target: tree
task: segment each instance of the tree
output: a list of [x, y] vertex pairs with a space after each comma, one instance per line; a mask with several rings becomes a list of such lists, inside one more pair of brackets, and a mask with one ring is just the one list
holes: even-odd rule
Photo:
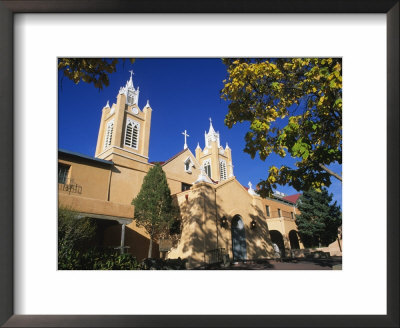
[[[77, 84], [81, 81], [88, 83], [92, 83], [96, 88], [101, 89], [105, 86], [109, 86], [109, 79], [108, 75], [116, 71], [116, 66], [119, 61], [118, 59], [96, 58], [59, 58], [58, 63], [58, 67], [59, 71], [63, 72], [63, 75]], [[132, 63], [136, 60], [131, 57], [130, 62]], [[123, 58], [122, 61], [126, 61]]]
[[151, 238], [148, 252], [148, 257], [151, 257], [152, 251], [153, 239], [166, 235], [171, 225], [174, 221], [176, 217], [176, 209], [173, 203], [166, 176], [160, 165], [158, 163], [150, 169], [145, 177], [139, 193], [132, 203], [135, 207], [134, 218], [138, 226], [143, 226]]
[[340, 58], [295, 58], [289, 59], [223, 59], [227, 69], [228, 77], [221, 92], [221, 97], [229, 102], [229, 109], [224, 122], [230, 128], [237, 123], [250, 121], [250, 129], [245, 136], [246, 144], [244, 151], [250, 154], [253, 159], [258, 152], [260, 159], [264, 160], [273, 152], [284, 158], [288, 154], [298, 159], [295, 169], [282, 164], [281, 168], [270, 166], [267, 179], [258, 184], [262, 196], [268, 196], [277, 184], [284, 185], [288, 184], [299, 190], [317, 189], [330, 185], [333, 176], [341, 181], [341, 176], [330, 170], [327, 166], [332, 163], [342, 164], [342, 67]]
[[301, 240], [306, 247], [313, 247], [321, 244], [326, 246], [333, 242], [337, 238], [338, 230], [342, 223], [342, 217], [340, 208], [335, 201], [332, 205], [332, 195], [325, 188], [320, 191], [313, 190], [305, 191], [299, 199], [298, 208], [301, 213], [300, 215], [296, 215], [296, 222]]

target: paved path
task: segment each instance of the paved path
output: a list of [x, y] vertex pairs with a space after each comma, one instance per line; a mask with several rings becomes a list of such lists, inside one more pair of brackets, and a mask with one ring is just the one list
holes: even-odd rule
[[341, 258], [332, 258], [330, 259], [314, 259], [306, 260], [302, 259], [297, 261], [288, 261], [280, 262], [273, 260], [267, 260], [251, 262], [240, 262], [231, 264], [228, 268], [220, 267], [208, 268], [213, 270], [324, 270], [341, 269]]

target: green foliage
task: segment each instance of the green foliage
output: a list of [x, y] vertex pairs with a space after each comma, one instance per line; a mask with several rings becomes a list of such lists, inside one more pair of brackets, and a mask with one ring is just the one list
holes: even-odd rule
[[93, 248], [84, 251], [80, 251], [72, 248], [68, 248], [63, 251], [59, 249], [59, 257], [58, 268], [61, 270], [135, 270], [140, 269], [139, 264], [136, 259], [130, 254], [120, 254], [115, 250], [99, 249]]
[[61, 270], [129, 270], [138, 269], [139, 265], [135, 258], [128, 254], [119, 254], [115, 249], [100, 249], [95, 247], [94, 243], [97, 227], [93, 219], [85, 218], [78, 218], [75, 212], [65, 208], [59, 208], [58, 217], [58, 268]]
[[139, 193], [132, 203], [135, 207], [134, 218], [138, 226], [143, 226], [150, 236], [150, 244], [149, 257], [151, 257], [151, 248], [153, 238], [166, 237], [170, 228], [177, 216], [177, 210], [173, 203], [172, 198], [165, 174], [160, 165], [156, 164], [150, 169], [145, 177]]
[[187, 259], [183, 259], [180, 258], [176, 259], [144, 259], [139, 265], [141, 270], [185, 270], [186, 268]]
[[83, 218], [79, 219], [76, 214], [76, 213], [66, 208], [59, 208], [58, 215], [58, 243], [59, 249], [73, 249], [82, 250], [88, 248], [92, 244], [95, 237], [96, 231], [96, 225], [93, 220], [87, 218]]
[[[96, 88], [101, 89], [105, 86], [109, 86], [109, 79], [108, 75], [116, 71], [116, 66], [119, 60], [118, 59], [96, 58], [59, 58], [58, 63], [58, 67], [59, 71], [63, 72], [63, 75], [77, 84], [81, 81], [91, 84], [93, 84]], [[130, 62], [132, 63], [136, 60], [131, 57]], [[121, 59], [124, 61], [126, 59]]]
[[325, 188], [320, 191], [313, 190], [305, 191], [299, 199], [298, 208], [301, 212], [301, 214], [296, 216], [296, 222], [301, 240], [306, 247], [312, 247], [319, 246], [319, 243], [326, 246], [336, 240], [338, 233], [338, 229], [342, 223], [342, 216], [340, 207], [337, 205], [336, 200], [332, 205], [332, 194], [329, 194]]
[[289, 155], [298, 159], [295, 169], [285, 166], [270, 166], [268, 178], [259, 184], [261, 196], [269, 195], [276, 186], [288, 184], [299, 190], [318, 189], [331, 184], [332, 175], [322, 168], [320, 164], [342, 163], [342, 67], [340, 58], [295, 58], [291, 59], [255, 59], [223, 59], [227, 67], [228, 77], [221, 92], [221, 97], [229, 102], [229, 110], [224, 123], [230, 128], [237, 123], [250, 121], [250, 131], [245, 135], [246, 145], [244, 150], [254, 158], [257, 153], [263, 161], [273, 152], [282, 157]]

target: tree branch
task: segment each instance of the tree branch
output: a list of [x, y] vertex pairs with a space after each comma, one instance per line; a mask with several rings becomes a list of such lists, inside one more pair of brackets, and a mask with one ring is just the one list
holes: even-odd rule
[[324, 165], [321, 163], [319, 163], [319, 166], [323, 169], [328, 173], [335, 177], [342, 182], [342, 177], [336, 173], [329, 169]]

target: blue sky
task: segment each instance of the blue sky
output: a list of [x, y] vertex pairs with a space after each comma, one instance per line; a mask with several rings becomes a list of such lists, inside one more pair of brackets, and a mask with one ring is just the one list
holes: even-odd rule
[[[153, 110], [150, 139], [149, 161], [165, 161], [183, 149], [184, 139], [182, 132], [186, 129], [189, 135], [187, 143], [193, 154], [198, 142], [204, 148], [204, 132], [209, 129], [209, 117], [211, 117], [215, 130], [220, 132], [221, 145], [225, 146], [227, 141], [232, 151], [234, 173], [239, 182], [246, 186], [250, 180], [255, 186], [260, 180], [267, 178], [269, 165], [293, 165], [295, 161], [289, 156], [282, 158], [274, 154], [268, 157], [265, 162], [256, 157], [252, 160], [249, 154], [243, 152], [245, 145], [244, 136], [249, 127], [249, 123], [236, 124], [231, 130], [224, 125], [224, 118], [228, 110], [228, 103], [220, 98], [220, 91], [223, 86], [222, 81], [227, 77], [226, 68], [220, 59], [206, 58], [199, 59], [185, 58], [158, 59], [154, 58], [138, 59], [132, 64], [128, 61], [118, 63], [117, 72], [110, 74], [110, 85], [99, 91], [91, 84], [81, 82], [76, 85], [67, 78], [59, 79], [58, 115], [59, 123], [59, 148], [94, 156], [102, 109], [109, 99], [110, 104], [115, 103], [119, 88], [124, 85], [130, 76], [129, 69], [134, 71], [133, 81], [135, 87], [140, 86], [139, 106], [142, 110], [148, 99]], [[340, 182], [334, 178], [329, 191], [334, 194], [334, 199], [341, 205], [342, 191]], [[281, 186], [278, 190], [290, 195], [298, 192], [289, 186]], [[330, 168], [341, 174], [341, 165], [331, 165]]]

